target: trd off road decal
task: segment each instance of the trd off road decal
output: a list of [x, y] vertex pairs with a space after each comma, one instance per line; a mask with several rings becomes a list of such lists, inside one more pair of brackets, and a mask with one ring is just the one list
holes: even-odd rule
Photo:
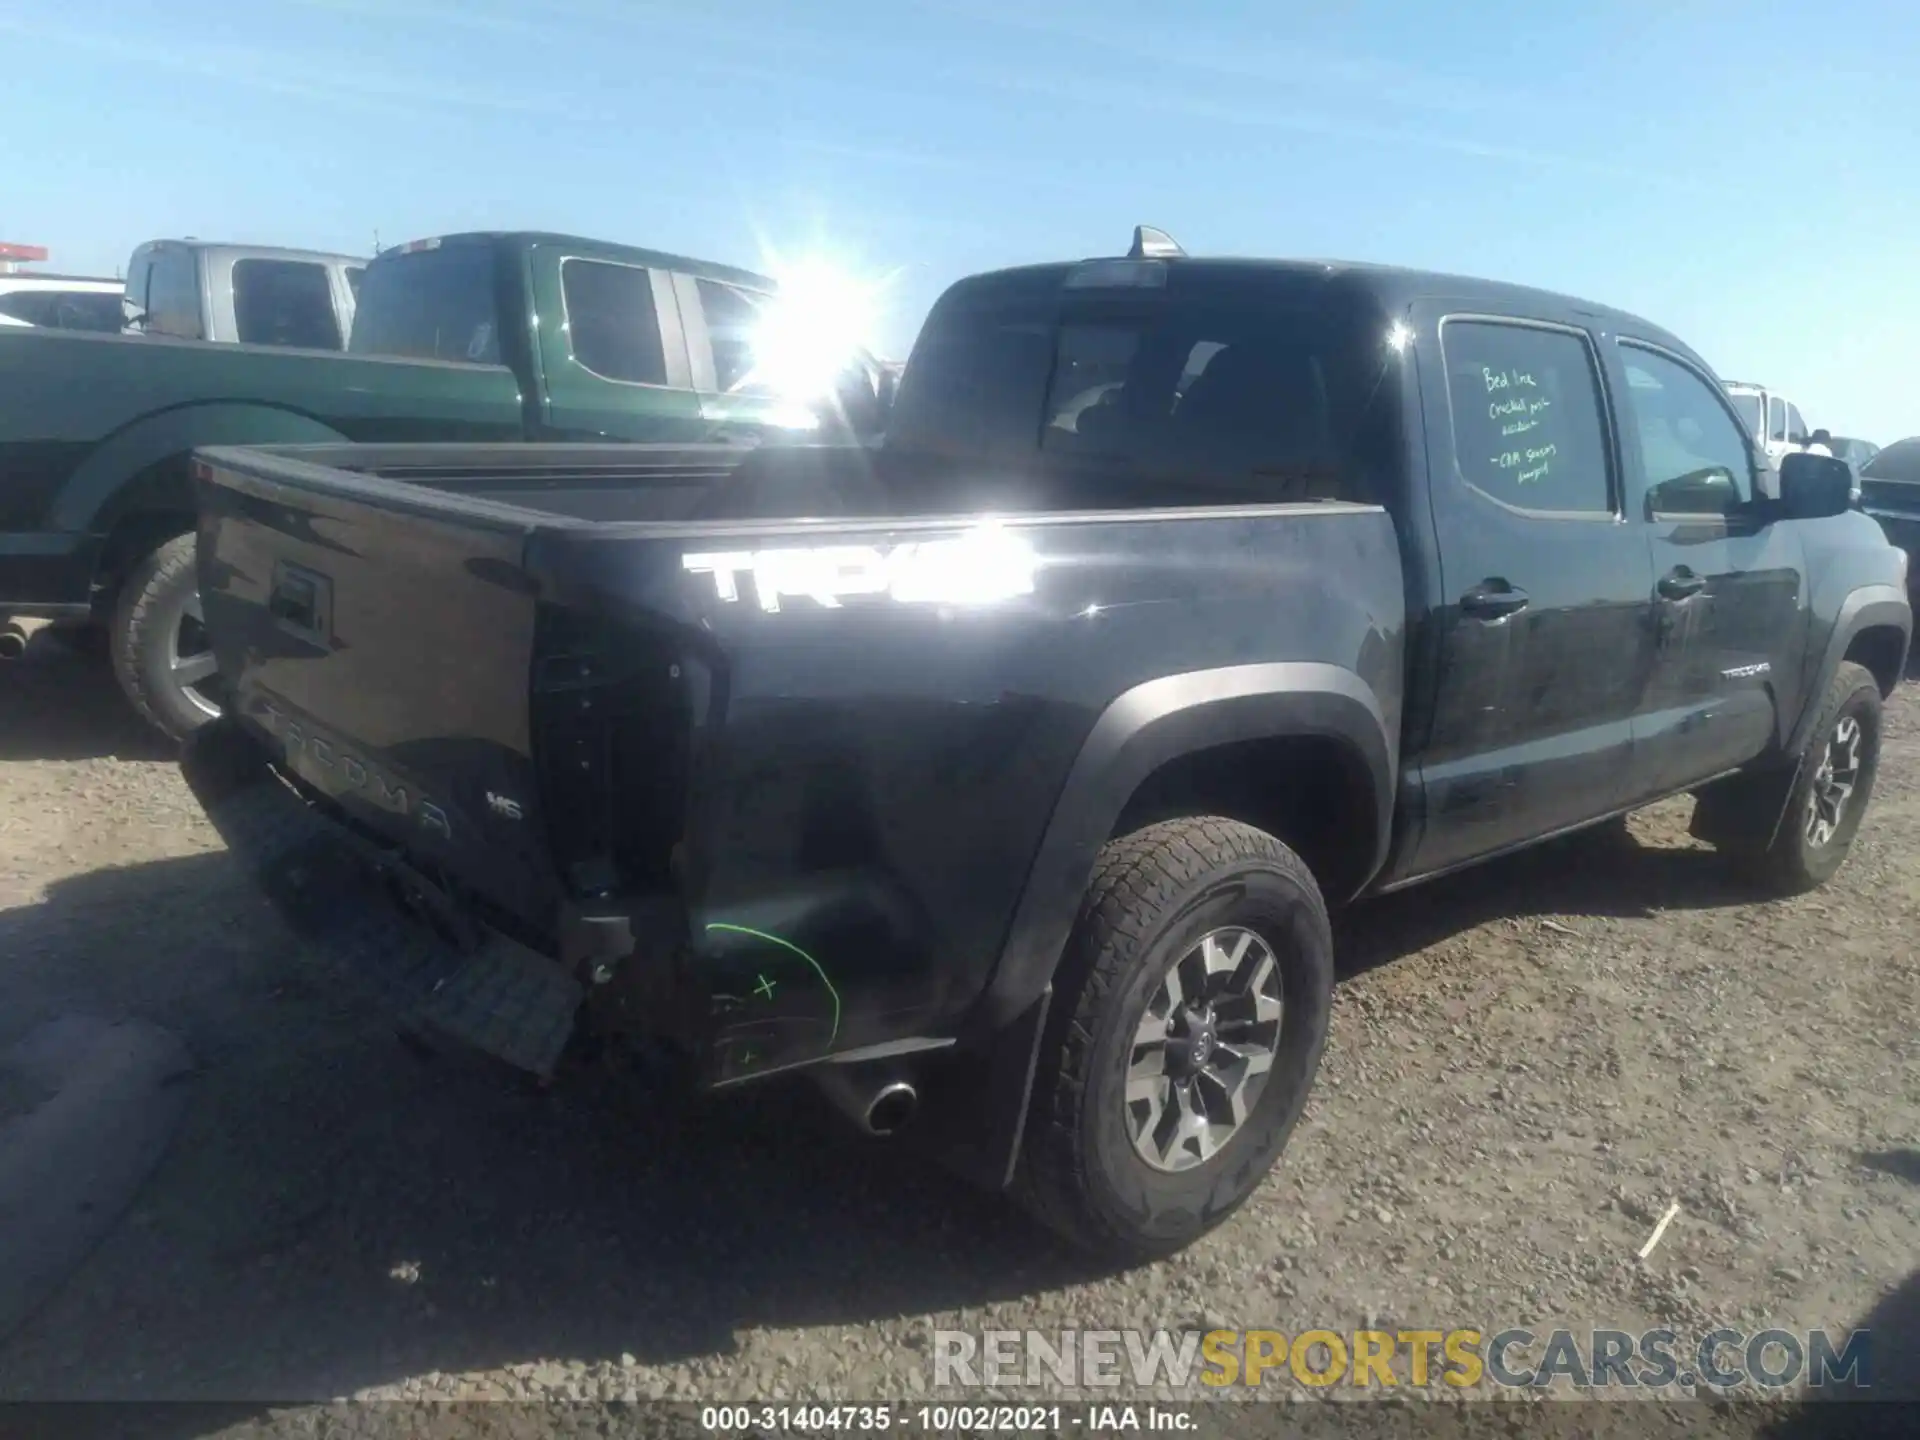
[[839, 608], [848, 597], [885, 595], [899, 603], [981, 604], [1032, 594], [1039, 562], [1027, 540], [997, 527], [979, 527], [957, 537], [908, 542], [888, 548], [860, 544], [687, 554], [681, 561], [686, 572], [710, 575], [720, 602], [741, 601], [744, 575], [761, 610], [780, 613], [783, 598], [806, 598], [825, 608]]

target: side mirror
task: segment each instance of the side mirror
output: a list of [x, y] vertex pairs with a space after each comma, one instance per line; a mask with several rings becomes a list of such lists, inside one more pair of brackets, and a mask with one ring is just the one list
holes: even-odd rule
[[1851, 467], [1840, 459], [1798, 451], [1784, 457], [1779, 466], [1781, 508], [1789, 518], [1814, 519], [1842, 514], [1851, 508], [1854, 479]]
[[1740, 489], [1726, 468], [1715, 466], [1672, 478], [1652, 487], [1647, 498], [1649, 515], [1726, 515], [1741, 503]]

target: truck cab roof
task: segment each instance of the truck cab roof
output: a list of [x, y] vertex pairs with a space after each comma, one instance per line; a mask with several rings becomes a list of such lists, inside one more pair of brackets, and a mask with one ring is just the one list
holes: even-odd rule
[[367, 264], [367, 257], [363, 256], [298, 248], [180, 238], [165, 238], [142, 242], [133, 254], [160, 249], [173, 248], [188, 249], [215, 257], [325, 262], [359, 265]]
[[778, 287], [771, 277], [737, 267], [671, 253], [635, 247], [559, 232], [535, 231], [472, 231], [423, 238], [383, 250], [380, 258], [448, 245], [478, 243], [521, 250], [538, 245], [554, 246], [576, 252], [582, 256], [615, 261], [715, 280], [754, 290], [769, 291]]
[[[953, 284], [938, 303], [942, 306], [993, 305], [997, 299], [1031, 303], [1041, 291], [1095, 293], [1109, 288], [1097, 279], [1105, 267], [1166, 267], [1165, 289], [1190, 299], [1210, 290], [1226, 297], [1264, 290], [1286, 290], [1299, 295], [1318, 288], [1367, 298], [1387, 317], [1420, 300], [1487, 306], [1638, 337], [1699, 362], [1701, 358], [1674, 334], [1634, 314], [1576, 297], [1532, 287], [1441, 272], [1338, 259], [1286, 259], [1147, 255], [1140, 257], [1090, 257], [1081, 261], [1013, 267], [970, 277]], [[1139, 282], [1115, 268], [1113, 289], [1134, 288]]]
[[102, 287], [119, 288], [123, 282], [116, 278], [105, 276], [89, 276], [33, 271], [0, 272], [0, 284], [9, 289], [41, 288]]

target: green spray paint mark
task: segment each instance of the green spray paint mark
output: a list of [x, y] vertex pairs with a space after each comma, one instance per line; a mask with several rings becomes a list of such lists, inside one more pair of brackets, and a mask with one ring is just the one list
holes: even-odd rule
[[837, 991], [820, 964], [803, 949], [780, 937], [748, 927], [733, 924], [715, 922], [706, 924], [706, 931], [718, 931], [743, 935], [763, 941], [788, 951], [802, 960], [812, 969], [828, 992], [833, 1008], [833, 1018], [827, 1044], [830, 1048], [836, 1039], [841, 1016], [841, 1001]]
[[756, 993], [769, 1000], [773, 998], [776, 988], [776, 983], [763, 974], [758, 977], [758, 983], [754, 988]]

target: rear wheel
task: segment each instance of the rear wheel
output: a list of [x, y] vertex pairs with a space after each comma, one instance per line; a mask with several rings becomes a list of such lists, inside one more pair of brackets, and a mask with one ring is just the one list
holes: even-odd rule
[[194, 561], [194, 537], [190, 534], [171, 538], [142, 559], [129, 573], [118, 597], [110, 634], [111, 654], [117, 680], [135, 709], [149, 722], [173, 738], [182, 739], [221, 714], [222, 699], [216, 662], [203, 622]]
[[1119, 1258], [1143, 1258], [1180, 1249], [1221, 1223], [1251, 1196], [1283, 1150], [1304, 1105], [1326, 1038], [1333, 974], [1331, 931], [1319, 888], [1299, 857], [1271, 836], [1235, 821], [1208, 817], [1162, 822], [1110, 843], [1103, 852], [1063, 960], [1041, 1057], [1024, 1154], [1023, 1195], [1038, 1217], [1080, 1247]]

